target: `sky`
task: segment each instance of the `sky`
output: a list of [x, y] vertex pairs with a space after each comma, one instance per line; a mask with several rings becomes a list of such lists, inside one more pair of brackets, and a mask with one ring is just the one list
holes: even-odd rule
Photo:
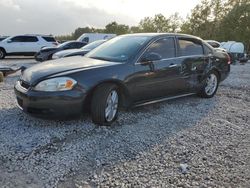
[[176, 12], [185, 19], [187, 15], [195, 5], [201, 1], [199, 0], [0, 0], [0, 35], [7, 35], [9, 36], [21, 34], [44, 34], [63, 35], [72, 33], [76, 28], [89, 26], [90, 27], [103, 28], [110, 22], [115, 21], [120, 24], [133, 25], [137, 25], [142, 18], [149, 16], [153, 16], [160, 13], [166, 16], [168, 16]]

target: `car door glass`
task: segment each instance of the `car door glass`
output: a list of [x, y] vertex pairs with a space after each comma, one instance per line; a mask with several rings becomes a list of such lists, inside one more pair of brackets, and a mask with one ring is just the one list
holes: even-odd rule
[[179, 55], [182, 56], [198, 55], [202, 55], [204, 54], [202, 44], [197, 41], [189, 39], [178, 39], [179, 51]]
[[11, 39], [9, 40], [12, 42], [21, 42], [22, 40], [22, 36], [18, 36], [14, 37]]
[[146, 51], [143, 57], [147, 56], [149, 54], [156, 54], [160, 56], [162, 60], [163, 59], [171, 58], [175, 57], [175, 43], [173, 38], [169, 37], [170, 38], [166, 38], [160, 39], [152, 43]]

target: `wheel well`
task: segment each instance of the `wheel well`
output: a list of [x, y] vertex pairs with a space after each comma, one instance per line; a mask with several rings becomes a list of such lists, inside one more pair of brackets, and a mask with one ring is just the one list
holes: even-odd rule
[[0, 47], [0, 49], [4, 51], [6, 54], [6, 50], [2, 47]]
[[85, 102], [84, 106], [85, 104], [87, 107], [87, 109], [89, 109], [91, 102], [93, 94], [97, 87], [103, 84], [114, 84], [118, 86], [118, 92], [120, 99], [121, 99], [119, 103], [120, 107], [125, 108], [129, 107], [131, 101], [129, 99], [129, 93], [127, 89], [123, 84], [118, 81], [104, 81], [106, 82], [102, 82], [98, 84], [90, 90], [90, 91], [87, 95]]
[[221, 80], [221, 76], [220, 71], [219, 71], [215, 68], [213, 68], [212, 71], [215, 71], [217, 74], [219, 78], [218, 77], [219, 81]]

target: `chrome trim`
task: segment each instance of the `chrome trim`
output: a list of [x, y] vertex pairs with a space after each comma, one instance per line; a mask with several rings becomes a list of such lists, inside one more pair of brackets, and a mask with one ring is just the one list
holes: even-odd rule
[[22, 91], [27, 92], [29, 90], [21, 86], [20, 80], [19, 80], [17, 81], [15, 86], [22, 90]]
[[[187, 56], [182, 56], [170, 58], [162, 59], [154, 62], [157, 63], [163, 61], [175, 59], [178, 59], [192, 57], [205, 57], [205, 55], [191, 55]], [[141, 66], [141, 63], [140, 62], [136, 62], [135, 65], [140, 64]]]
[[17, 102], [17, 106], [20, 110], [24, 110], [23, 109], [18, 103], [17, 101], [16, 104]]
[[173, 64], [168, 66], [170, 67], [170, 68], [179, 66], [177, 64]]
[[174, 99], [188, 96], [194, 95], [197, 93], [188, 93], [190, 94], [185, 94], [171, 97], [161, 98], [163, 99], [158, 99], [151, 101], [135, 105], [132, 107], [134, 108], [147, 105], [156, 103], [164, 101], [166, 101]]

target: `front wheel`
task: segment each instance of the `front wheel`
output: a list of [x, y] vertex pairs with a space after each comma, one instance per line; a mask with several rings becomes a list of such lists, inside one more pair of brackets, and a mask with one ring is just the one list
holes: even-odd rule
[[0, 49], [0, 59], [4, 59], [6, 55], [5, 51], [2, 49]]
[[199, 96], [203, 97], [204, 98], [212, 98], [216, 93], [218, 88], [219, 82], [219, 77], [217, 73], [218, 72], [212, 71], [209, 73], [208, 74], [206, 78], [206, 82], [202, 89], [201, 90], [199, 94]]
[[102, 84], [95, 89], [92, 100], [91, 105], [91, 111], [92, 119], [95, 124], [102, 125], [110, 125], [117, 119], [118, 113], [119, 95], [117, 86], [113, 84]]

